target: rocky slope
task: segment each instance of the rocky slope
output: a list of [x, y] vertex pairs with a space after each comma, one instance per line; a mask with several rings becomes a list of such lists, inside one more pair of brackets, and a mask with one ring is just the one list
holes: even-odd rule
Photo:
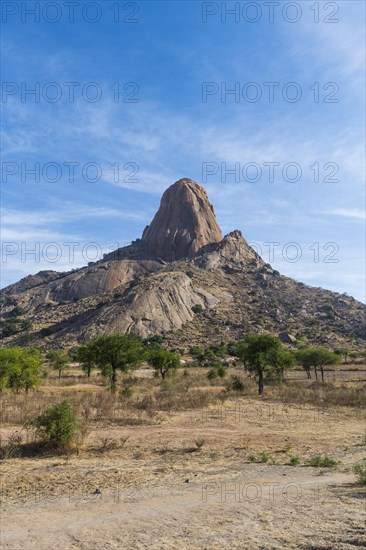
[[331, 346], [347, 344], [357, 349], [364, 345], [364, 323], [366, 307], [352, 297], [305, 285], [283, 276], [266, 264], [248, 244], [238, 230], [223, 238], [204, 188], [187, 178], [175, 183], [164, 193], [159, 210], [151, 224], [145, 230], [141, 239], [108, 255], [102, 260], [79, 270], [60, 274], [54, 271], [40, 272], [4, 289], [1, 293], [4, 329], [17, 316], [16, 333], [3, 338], [3, 344], [16, 344], [43, 345], [47, 347], [70, 346], [83, 342], [102, 334], [117, 332], [133, 332], [145, 337], [155, 334], [164, 334], [171, 345], [186, 348], [193, 343], [235, 339], [250, 331], [268, 331], [279, 335], [290, 343], [304, 336], [314, 342]]

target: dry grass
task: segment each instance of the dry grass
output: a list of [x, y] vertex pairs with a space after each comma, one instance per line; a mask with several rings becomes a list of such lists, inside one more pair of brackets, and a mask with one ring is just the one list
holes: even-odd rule
[[[207, 380], [207, 369], [197, 368], [190, 368], [188, 377], [181, 372], [175, 376], [162, 382], [157, 378], [130, 376], [121, 379], [124, 388], [131, 388], [131, 395], [119, 392], [111, 395], [100, 376], [93, 374], [91, 378], [81, 377], [78, 370], [60, 380], [54, 376], [48, 377], [39, 389], [28, 394], [5, 392], [0, 396], [0, 411], [2, 425], [23, 426], [49, 407], [59, 402], [61, 398], [70, 400], [73, 404], [77, 414], [85, 426], [103, 423], [122, 425], [149, 425], [153, 422], [160, 422], [160, 413], [200, 409], [213, 405], [223, 404], [227, 399], [243, 397], [257, 398], [257, 386], [255, 380], [245, 376], [241, 369], [231, 369], [228, 378], [211, 381]], [[266, 386], [264, 395], [259, 401], [273, 400], [286, 404], [307, 404], [319, 407], [347, 407], [362, 410], [366, 397], [365, 385], [361, 383], [348, 383], [342, 378], [341, 382], [335, 381], [323, 383], [309, 382], [305, 380], [290, 380], [282, 384]], [[243, 390], [239, 392], [232, 389], [232, 375], [239, 376], [243, 382]]]
[[344, 384], [339, 385], [331, 382], [323, 383], [325, 384], [315, 382], [305, 386], [302, 382], [292, 381], [289, 383], [267, 389], [266, 394], [267, 398], [278, 400], [284, 403], [310, 404], [318, 407], [331, 406], [340, 406], [363, 409], [366, 397], [365, 386], [348, 386]]

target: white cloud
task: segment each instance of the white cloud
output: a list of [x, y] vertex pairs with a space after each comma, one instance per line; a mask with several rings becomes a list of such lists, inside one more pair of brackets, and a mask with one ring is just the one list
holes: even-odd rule
[[353, 218], [364, 220], [366, 219], [366, 214], [365, 210], [363, 210], [355, 208], [336, 208], [323, 213], [327, 214], [339, 216]]

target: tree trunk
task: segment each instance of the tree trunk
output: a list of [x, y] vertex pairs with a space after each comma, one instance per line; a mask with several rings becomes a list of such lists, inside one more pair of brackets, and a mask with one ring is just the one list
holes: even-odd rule
[[324, 384], [324, 370], [322, 366], [321, 368], [321, 373], [322, 381]]
[[59, 380], [61, 377], [61, 369], [59, 369], [58, 373], [59, 371]]
[[116, 369], [114, 368], [112, 368], [111, 383], [111, 391], [114, 392], [115, 392], [116, 388]]
[[317, 371], [316, 367], [314, 367], [316, 380], [318, 380]]
[[165, 376], [166, 374], [164, 370], [159, 371], [161, 372], [163, 382], [165, 380]]
[[259, 395], [261, 395], [263, 393], [264, 389], [264, 384], [263, 371], [261, 370], [259, 370], [258, 377], [258, 385]]

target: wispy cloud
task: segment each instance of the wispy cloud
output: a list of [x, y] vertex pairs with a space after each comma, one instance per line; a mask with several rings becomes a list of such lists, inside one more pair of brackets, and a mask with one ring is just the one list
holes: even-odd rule
[[335, 208], [324, 213], [326, 214], [345, 217], [351, 218], [355, 218], [361, 220], [365, 220], [366, 218], [366, 214], [365, 210], [363, 210], [355, 208]]

